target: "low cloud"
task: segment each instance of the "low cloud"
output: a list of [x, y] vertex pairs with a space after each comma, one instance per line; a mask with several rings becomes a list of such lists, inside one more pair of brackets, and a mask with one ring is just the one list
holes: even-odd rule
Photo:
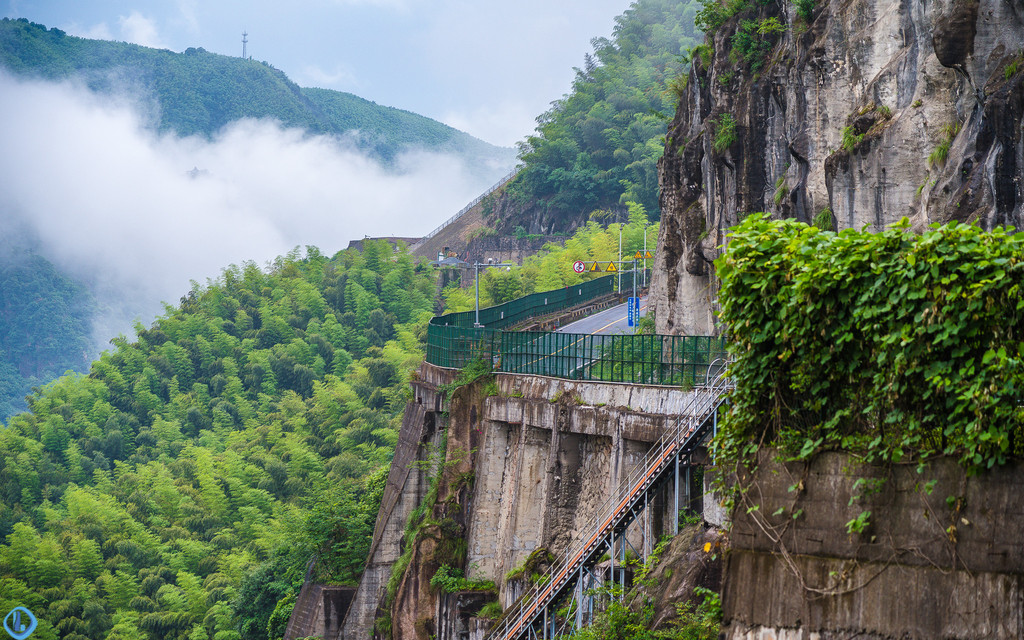
[[155, 21], [142, 15], [137, 11], [133, 11], [127, 16], [120, 16], [118, 20], [121, 36], [124, 41], [152, 48], [169, 48], [163, 42], [159, 35]]
[[200, 27], [199, 20], [197, 16], [197, 12], [198, 4], [196, 0], [177, 0], [176, 5], [180, 14], [180, 18], [190, 33], [195, 34], [200, 32]]
[[505, 101], [493, 107], [485, 107], [467, 111], [450, 111], [441, 118], [443, 122], [456, 129], [463, 131], [499, 146], [513, 147], [536, 129], [536, 117], [535, 110], [524, 102], [514, 101]]
[[164, 301], [174, 302], [188, 290], [190, 280], [204, 282], [229, 264], [251, 260], [261, 265], [297, 246], [315, 245], [328, 255], [346, 247], [349, 240], [371, 235], [417, 236], [427, 232], [481, 192], [495, 176], [475, 177], [457, 157], [412, 150], [399, 158], [397, 169], [386, 169], [341, 139], [311, 135], [267, 121], [241, 120], [220, 131], [213, 140], [156, 135], [146, 128], [138, 110], [122, 102], [114, 105], [74, 85], [19, 81], [0, 73], [0, 141], [5, 151], [0, 160], [0, 229], [25, 227], [35, 236], [41, 254], [100, 293], [111, 312], [97, 321], [97, 334], [103, 344], [113, 335], [131, 329], [124, 316], [141, 318], [147, 325]]

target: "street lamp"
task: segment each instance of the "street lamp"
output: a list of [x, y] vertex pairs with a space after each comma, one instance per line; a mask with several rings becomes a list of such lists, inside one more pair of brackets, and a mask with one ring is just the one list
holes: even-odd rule
[[650, 225], [651, 227], [651, 223], [645, 223], [644, 228], [644, 248], [643, 271], [643, 287], [646, 288], [647, 287], [646, 276], [646, 270], [647, 266], [646, 263], [648, 251], [647, 242], [647, 232]]
[[492, 259], [489, 258], [487, 263], [474, 262], [475, 276], [475, 317], [474, 328], [483, 328], [479, 321], [479, 272], [481, 267], [485, 268], [492, 267], [504, 267], [509, 268], [515, 264], [511, 263], [501, 263], [495, 264]]
[[[617, 290], [621, 296], [621, 276], [622, 254], [622, 228], [623, 226], [621, 222], [619, 225], [619, 245], [618, 260], [620, 268], [617, 278], [618, 282]], [[634, 278], [635, 280], [635, 273]]]

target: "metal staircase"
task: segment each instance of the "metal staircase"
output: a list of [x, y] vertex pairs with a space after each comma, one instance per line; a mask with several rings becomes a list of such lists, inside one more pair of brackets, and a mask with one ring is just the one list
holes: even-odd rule
[[[679, 492], [678, 488], [679, 468], [708, 433], [716, 429], [717, 410], [724, 401], [724, 393], [732, 386], [724, 374], [724, 363], [718, 362], [709, 367], [706, 384], [697, 388], [674, 428], [669, 430], [650, 450], [644, 459], [630, 473], [597, 512], [598, 516], [582, 529], [583, 533], [553, 564], [550, 570], [506, 612], [499, 624], [487, 635], [487, 640], [547, 640], [561, 634], [571, 633], [583, 624], [585, 578], [589, 577], [593, 586], [593, 575], [590, 570], [606, 551], [612, 556], [611, 575], [614, 579], [615, 536], [624, 537], [627, 528], [647, 506], [650, 494], [675, 470], [677, 513]], [[575, 619], [564, 619], [560, 627], [552, 611], [554, 606], [576, 589]], [[624, 557], [625, 544], [619, 544]]]

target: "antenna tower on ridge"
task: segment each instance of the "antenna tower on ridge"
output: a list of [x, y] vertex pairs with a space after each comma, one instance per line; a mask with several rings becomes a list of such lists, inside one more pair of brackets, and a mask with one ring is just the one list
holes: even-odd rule
[[242, 37], [243, 51], [243, 56], [242, 54], [243, 59], [247, 59], [246, 44], [247, 46], [247, 32], [243, 31]]

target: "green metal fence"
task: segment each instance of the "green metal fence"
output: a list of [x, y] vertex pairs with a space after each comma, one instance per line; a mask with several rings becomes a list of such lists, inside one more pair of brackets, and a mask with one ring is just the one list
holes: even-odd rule
[[[495, 371], [587, 380], [625, 382], [640, 384], [687, 386], [703, 384], [708, 374], [715, 374], [725, 358], [724, 338], [701, 336], [633, 335], [598, 335], [549, 332], [516, 332], [503, 329], [528, 319], [578, 305], [613, 292], [618, 275], [612, 275], [562, 289], [534, 294], [500, 305], [479, 310], [481, 327], [474, 327], [475, 311], [450, 314], [433, 318], [428, 327], [426, 360], [434, 365], [459, 369], [479, 358], [490, 361]], [[632, 287], [631, 273], [623, 273], [623, 292]]]
[[[615, 292], [618, 275], [609, 275], [579, 284], [559, 289], [531, 294], [503, 304], [479, 309], [479, 323], [489, 329], [500, 329], [515, 325], [531, 318], [563, 310]], [[473, 310], [434, 317], [430, 322], [430, 326], [452, 326], [473, 328], [477, 312]], [[633, 272], [621, 273], [623, 292], [633, 288]]]
[[630, 334], [622, 335], [602, 335], [532, 332], [501, 332], [499, 353], [490, 352], [497, 371], [541, 375], [573, 379], [659, 385], [688, 386], [703, 384], [708, 374], [716, 374], [726, 356], [724, 339], [715, 337]]

